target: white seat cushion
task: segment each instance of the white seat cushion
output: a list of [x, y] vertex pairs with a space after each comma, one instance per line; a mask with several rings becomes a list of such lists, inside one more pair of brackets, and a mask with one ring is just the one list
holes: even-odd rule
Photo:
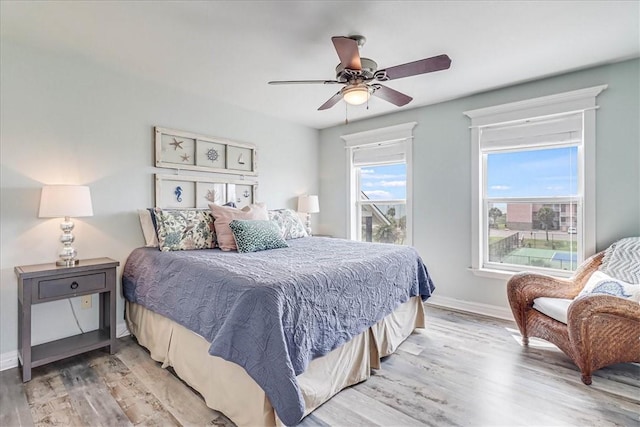
[[539, 297], [534, 300], [533, 308], [538, 311], [552, 318], [565, 324], [567, 324], [567, 314], [569, 305], [574, 301], [571, 299], [566, 299], [543, 297]]

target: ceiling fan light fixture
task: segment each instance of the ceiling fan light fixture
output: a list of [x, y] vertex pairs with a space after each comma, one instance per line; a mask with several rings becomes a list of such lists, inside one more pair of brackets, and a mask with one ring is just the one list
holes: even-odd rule
[[361, 83], [353, 86], [346, 87], [342, 90], [342, 94], [344, 101], [351, 105], [361, 105], [367, 102], [370, 96], [370, 89], [365, 83]]

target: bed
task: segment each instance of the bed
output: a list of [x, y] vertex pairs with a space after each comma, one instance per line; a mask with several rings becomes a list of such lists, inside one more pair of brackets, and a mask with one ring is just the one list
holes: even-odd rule
[[306, 237], [288, 241], [290, 247], [250, 253], [225, 252], [215, 249], [163, 252], [155, 248], [138, 248], [128, 257], [123, 274], [123, 289], [126, 300], [126, 318], [131, 332], [150, 352], [152, 358], [174, 368], [176, 373], [203, 396], [208, 406], [222, 412], [238, 425], [293, 425], [340, 390], [367, 379], [371, 368], [378, 368], [380, 358], [391, 354], [416, 327], [424, 327], [423, 301], [432, 294], [434, 286], [420, 257], [413, 248], [386, 244], [374, 244], [319, 237]]

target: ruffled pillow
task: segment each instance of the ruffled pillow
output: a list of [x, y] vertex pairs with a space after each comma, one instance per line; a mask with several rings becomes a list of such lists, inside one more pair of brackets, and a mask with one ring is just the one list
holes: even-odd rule
[[278, 209], [276, 210], [269, 210], [269, 219], [277, 224], [281, 231], [282, 236], [285, 240], [294, 239], [305, 237], [309, 237], [305, 227], [297, 213], [297, 212], [292, 209]]
[[280, 229], [276, 223], [268, 220], [234, 220], [230, 222], [229, 226], [234, 236], [238, 252], [244, 253], [289, 247], [281, 234]]
[[221, 206], [210, 204], [209, 207], [213, 216], [218, 247], [224, 251], [228, 251], [237, 250], [237, 246], [231, 229], [228, 225], [234, 220], [268, 220], [268, 212], [265, 204], [261, 203], [257, 203], [245, 207], [241, 210], [236, 208]]
[[606, 294], [628, 299], [635, 301], [640, 303], [640, 284], [631, 284], [614, 278], [598, 270], [593, 273], [580, 293], [579, 293], [578, 297], [591, 294]]

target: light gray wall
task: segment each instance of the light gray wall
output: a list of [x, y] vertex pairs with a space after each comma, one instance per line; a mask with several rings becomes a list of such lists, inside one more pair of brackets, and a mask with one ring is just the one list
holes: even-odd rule
[[414, 163], [414, 244], [425, 261], [436, 286], [436, 295], [460, 300], [507, 308], [505, 281], [474, 276], [468, 269], [471, 263], [471, 156], [469, 119], [463, 115], [463, 111], [548, 95], [604, 84], [610, 85], [598, 98], [597, 127], [597, 197], [597, 249], [602, 250], [618, 238], [640, 235], [640, 87], [640, 61], [636, 59], [500, 89], [439, 104], [322, 130], [320, 152], [320, 189], [321, 211], [318, 227], [321, 233], [345, 236], [347, 228], [346, 159], [342, 135], [413, 121], [419, 122], [414, 131], [413, 159]]
[[[3, 39], [1, 46], [1, 158], [0, 357], [17, 350], [17, 282], [13, 270], [16, 265], [46, 263], [57, 259], [60, 219], [41, 219], [37, 217], [41, 187], [45, 184], [85, 184], [91, 187], [94, 217], [77, 219], [75, 233], [79, 258], [110, 257], [120, 261], [119, 276], [129, 252], [144, 244], [136, 210], [153, 205], [153, 173], [161, 170], [153, 167], [153, 126], [157, 125], [256, 144], [258, 149], [259, 197], [269, 208], [295, 207], [296, 195], [318, 192], [318, 131], [277, 120], [213, 101], [215, 94], [197, 96], [180, 92], [106, 68], [83, 57], [39, 50]], [[34, 306], [33, 341], [37, 343], [78, 333], [67, 301], [58, 301]], [[76, 298], [74, 302], [83, 329], [97, 328], [97, 296], [92, 309], [81, 310]], [[123, 320], [123, 300], [119, 297], [117, 310], [118, 322]]]

